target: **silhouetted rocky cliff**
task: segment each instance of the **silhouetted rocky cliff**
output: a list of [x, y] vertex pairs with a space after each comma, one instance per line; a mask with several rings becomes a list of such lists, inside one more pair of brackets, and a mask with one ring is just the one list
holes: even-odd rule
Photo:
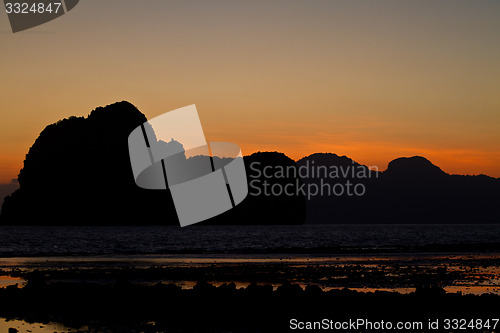
[[[265, 225], [290, 225], [303, 224], [306, 219], [306, 205], [305, 196], [299, 191], [302, 181], [296, 172], [297, 170], [295, 162], [284, 154], [277, 152], [258, 152], [249, 156], [245, 156], [244, 160], [247, 176], [249, 194], [244, 201], [229, 211], [203, 223], [208, 224], [242, 224]], [[274, 170], [290, 170], [289, 174], [275, 174]]]
[[[318, 153], [302, 158], [296, 163], [284, 154], [277, 152], [260, 152], [244, 157], [249, 187], [249, 196], [234, 209], [202, 223], [205, 224], [285, 224], [318, 223], [500, 223], [500, 180], [482, 175], [478, 176], [449, 175], [423, 157], [399, 158], [390, 162], [386, 171], [371, 170], [347, 157], [334, 154]], [[60, 225], [179, 225], [169, 190], [145, 190], [136, 186], [131, 169], [128, 147], [128, 136], [132, 130], [148, 119], [129, 102], [120, 102], [104, 107], [97, 108], [87, 117], [71, 117], [46, 127], [29, 150], [18, 178], [20, 188], [5, 200], [0, 217], [1, 224]], [[196, 158], [190, 158], [191, 162], [198, 163]]]
[[[20, 188], [5, 199], [0, 217], [1, 224], [22, 225], [179, 225], [178, 219], [169, 190], [146, 190], [138, 187], [133, 177], [128, 150], [128, 137], [131, 131], [148, 119], [131, 104], [127, 102], [120, 102], [104, 107], [97, 108], [87, 117], [71, 117], [50, 125], [43, 130], [27, 154], [18, 178]], [[303, 223], [305, 218], [305, 202], [303, 197], [278, 195], [270, 196], [248, 197], [245, 201], [230, 212], [206, 221], [205, 224], [296, 224]], [[256, 160], [259, 165], [255, 168], [263, 168], [267, 165], [295, 167], [294, 161], [280, 153], [259, 153], [243, 158], [246, 164]], [[268, 180], [271, 184], [287, 182], [287, 179], [274, 179]], [[196, 164], [197, 158], [189, 158]], [[164, 146], [174, 144], [170, 142]]]
[[132, 130], [148, 119], [129, 102], [120, 102], [104, 107], [99, 107], [92, 111], [88, 117], [71, 117], [50, 125], [45, 128], [30, 148], [18, 177], [20, 188], [4, 201], [1, 217], [2, 224], [18, 224], [41, 225], [51, 224], [64, 225], [83, 224], [94, 225], [161, 224], [177, 224], [177, 219], [170, 196], [167, 191], [147, 191], [136, 186], [131, 170], [128, 152], [128, 136]]

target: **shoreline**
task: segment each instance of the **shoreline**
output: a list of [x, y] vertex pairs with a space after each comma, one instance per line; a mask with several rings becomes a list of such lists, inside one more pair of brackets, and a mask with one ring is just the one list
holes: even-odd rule
[[[449, 318], [462, 318], [466, 320], [497, 318], [500, 301], [500, 295], [462, 295], [458, 293], [447, 293], [435, 286], [421, 287], [409, 294], [390, 292], [359, 292], [345, 288], [336, 290], [323, 291], [316, 286], [301, 287], [295, 284], [284, 284], [275, 290], [269, 286], [252, 284], [244, 288], [237, 288], [234, 283], [225, 283], [217, 287], [205, 282], [199, 282], [191, 289], [186, 290], [174, 285], [160, 283], [149, 286], [134, 285], [123, 281], [110, 285], [86, 283], [70, 284], [61, 282], [50, 284], [34, 281], [22, 289], [14, 287], [0, 289], [0, 318], [15, 319], [22, 322], [58, 323], [63, 324], [62, 331], [123, 333], [154, 332], [281, 332], [292, 331], [287, 324], [293, 318], [310, 321], [330, 318], [339, 321], [362, 318], [374, 321], [397, 321], [408, 320], [424, 322]], [[435, 331], [422, 328], [422, 333]]]
[[0, 258], [0, 276], [6, 276], [28, 280], [34, 276], [43, 274], [47, 283], [64, 282], [77, 284], [83, 282], [111, 285], [119, 280], [139, 285], [153, 285], [157, 283], [166, 283], [188, 288], [200, 281], [207, 281], [217, 286], [233, 282], [239, 287], [244, 287], [253, 283], [273, 285], [273, 289], [285, 283], [294, 283], [301, 286], [314, 285], [325, 291], [342, 288], [364, 291], [386, 290], [410, 292], [421, 286], [429, 285], [442, 287], [447, 291], [478, 294], [489, 293], [500, 294], [500, 253], [438, 253], [367, 255], [349, 255], [343, 256], [313, 255], [307, 256], [267, 254], [249, 255], [195, 255], [191, 254], [179, 255], [90, 256], [78, 257]]

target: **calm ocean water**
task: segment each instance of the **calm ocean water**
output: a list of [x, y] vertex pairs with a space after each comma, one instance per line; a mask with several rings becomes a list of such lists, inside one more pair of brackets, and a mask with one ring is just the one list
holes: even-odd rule
[[292, 253], [316, 254], [391, 252], [395, 253], [416, 252], [500, 252], [500, 225], [303, 225], [301, 226], [197, 226], [185, 228], [173, 227], [0, 227], [0, 257], [72, 256], [113, 255], [179, 254], [241, 254]]

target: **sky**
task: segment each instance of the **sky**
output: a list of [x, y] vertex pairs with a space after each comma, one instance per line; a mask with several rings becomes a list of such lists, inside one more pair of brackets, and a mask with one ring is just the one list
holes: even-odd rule
[[0, 183], [8, 183], [17, 176], [28, 149], [46, 125], [71, 116], [87, 116], [94, 108], [125, 100], [132, 103], [149, 118], [180, 107], [196, 104], [208, 141], [227, 141], [239, 144], [244, 155], [259, 151], [280, 151], [295, 159], [317, 152], [330, 152], [351, 157], [358, 162], [384, 170], [392, 159], [403, 156], [422, 155], [448, 173], [500, 175], [500, 2], [495, 0], [421, 0], [417, 1], [361, 0], [255, 0], [249, 1], [227, 0], [176, 1], [156, 0], [82, 0], [73, 10], [56, 20], [23, 32], [12, 34], [5, 11], [0, 12]]

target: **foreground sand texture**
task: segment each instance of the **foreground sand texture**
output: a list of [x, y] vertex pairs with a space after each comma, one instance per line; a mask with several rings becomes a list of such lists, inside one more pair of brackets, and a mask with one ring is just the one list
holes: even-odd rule
[[430, 319], [463, 318], [468, 319], [497, 318], [500, 305], [499, 270], [499, 254], [452, 254], [436, 254], [313, 256], [209, 256], [94, 257], [28, 258], [8, 258], [0, 260], [4, 284], [11, 284], [0, 290], [0, 317], [19, 320], [3, 323], [22, 332], [27, 323], [45, 323], [32, 332], [42, 332], [48, 328], [61, 332], [212, 332], [290, 332], [289, 321], [293, 318], [311, 321], [326, 318], [340, 320], [363, 318], [371, 320], [399, 321], [404, 320], [426, 322]]

